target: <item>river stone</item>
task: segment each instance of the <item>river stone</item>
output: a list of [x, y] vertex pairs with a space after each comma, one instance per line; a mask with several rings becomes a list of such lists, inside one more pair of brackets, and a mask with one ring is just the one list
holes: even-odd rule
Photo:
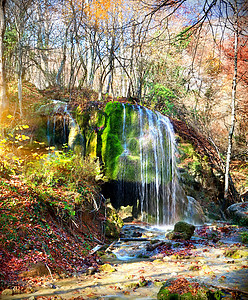
[[194, 234], [195, 226], [186, 222], [182, 221], [180, 221], [176, 223], [174, 227], [174, 228], [175, 229], [166, 236], [170, 239], [178, 239], [189, 240], [192, 236]]
[[236, 203], [228, 207], [227, 210], [228, 215], [236, 222], [242, 225], [248, 225], [248, 202], [242, 202], [240, 203]]

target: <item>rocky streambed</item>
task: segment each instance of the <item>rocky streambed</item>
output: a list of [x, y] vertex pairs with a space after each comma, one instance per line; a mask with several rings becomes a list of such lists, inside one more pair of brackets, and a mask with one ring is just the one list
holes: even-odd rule
[[185, 280], [190, 282], [193, 288], [196, 284], [203, 286], [212, 291], [219, 291], [220, 298], [211, 299], [248, 299], [248, 245], [242, 242], [241, 236], [245, 242], [247, 228], [221, 223], [208, 225], [196, 226], [195, 232], [190, 240], [176, 239], [170, 240], [166, 237], [171, 228], [167, 227], [161, 228], [152, 227], [145, 224], [124, 224], [119, 240], [114, 242], [103, 250], [99, 249], [97, 254], [99, 265], [81, 271], [75, 272], [74, 277], [62, 279], [55, 279], [47, 281], [41, 286], [33, 286], [33, 293], [11, 295], [1, 294], [2, 299], [123, 299], [157, 299], [158, 293], [165, 282], [175, 281], [180, 291], [180, 284], [185, 286]]

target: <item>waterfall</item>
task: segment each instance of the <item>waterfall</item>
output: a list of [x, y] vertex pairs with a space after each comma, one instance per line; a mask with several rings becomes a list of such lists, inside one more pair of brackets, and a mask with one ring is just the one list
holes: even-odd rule
[[69, 149], [75, 149], [77, 146], [77, 152], [84, 153], [84, 139], [81, 133], [80, 128], [76, 121], [73, 118], [68, 108], [68, 103], [58, 100], [51, 100], [51, 102], [47, 104], [40, 107], [39, 109], [39, 113], [47, 118], [46, 125], [46, 130], [47, 146], [55, 146], [56, 148], [60, 148], [66, 144], [68, 144]]
[[121, 137], [123, 152], [119, 157], [117, 178], [118, 182], [118, 197], [119, 205], [124, 205], [131, 201], [125, 198], [132, 198], [133, 205], [136, 205], [142, 221], [147, 222], [151, 222], [158, 225], [163, 224], [173, 224], [177, 218], [176, 203], [176, 196], [178, 185], [177, 180], [176, 161], [175, 157], [176, 147], [175, 135], [169, 119], [158, 112], [153, 112], [141, 106], [122, 105], [123, 111], [121, 129]]

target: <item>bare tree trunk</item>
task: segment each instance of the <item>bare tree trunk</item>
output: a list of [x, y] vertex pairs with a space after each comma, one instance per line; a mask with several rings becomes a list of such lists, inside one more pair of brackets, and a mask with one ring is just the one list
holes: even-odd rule
[[23, 116], [22, 105], [22, 75], [23, 71], [22, 58], [22, 52], [21, 37], [18, 37], [18, 58], [17, 65], [18, 83], [18, 98], [19, 102], [20, 118], [24, 117]]
[[113, 93], [113, 85], [112, 87], [113, 79], [114, 62], [114, 51], [115, 41], [115, 37], [116, 36], [112, 35], [110, 47], [109, 56], [109, 69], [108, 82], [106, 92], [108, 95], [110, 92], [111, 87], [112, 89], [112, 95]]
[[0, 0], [0, 119], [1, 119], [3, 111], [7, 108], [7, 104], [6, 87], [4, 71], [4, 55], [3, 42], [5, 30], [5, 8], [6, 0]]
[[224, 198], [224, 205], [227, 206], [228, 202], [229, 180], [229, 173], [232, 150], [233, 136], [233, 135], [235, 127], [236, 111], [236, 102], [237, 80], [237, 73], [238, 69], [237, 65], [238, 51], [238, 26], [237, 22], [238, 22], [237, 2], [235, 0], [235, 7], [233, 7], [234, 11], [235, 22], [234, 26], [234, 70], [233, 77], [232, 90], [231, 109], [232, 107], [231, 114], [231, 122], [228, 139], [228, 144], [226, 161], [225, 172], [225, 177]]

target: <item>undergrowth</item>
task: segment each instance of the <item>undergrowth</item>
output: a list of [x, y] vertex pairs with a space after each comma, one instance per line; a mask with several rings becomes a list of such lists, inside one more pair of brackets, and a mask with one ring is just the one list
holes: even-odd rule
[[[84, 158], [74, 153], [71, 150], [57, 151], [52, 150], [50, 153], [41, 155], [35, 154], [36, 160], [28, 163], [25, 172], [25, 178], [27, 183], [43, 198], [55, 205], [63, 205], [73, 216], [75, 213], [74, 209], [75, 205], [80, 205], [87, 202], [94, 205], [96, 204], [96, 198], [99, 192], [99, 183], [102, 178], [102, 174], [100, 168], [99, 161], [88, 157]], [[58, 189], [59, 189], [67, 193], [67, 197], [58, 203], [54, 200], [54, 196], [58, 195]]]

